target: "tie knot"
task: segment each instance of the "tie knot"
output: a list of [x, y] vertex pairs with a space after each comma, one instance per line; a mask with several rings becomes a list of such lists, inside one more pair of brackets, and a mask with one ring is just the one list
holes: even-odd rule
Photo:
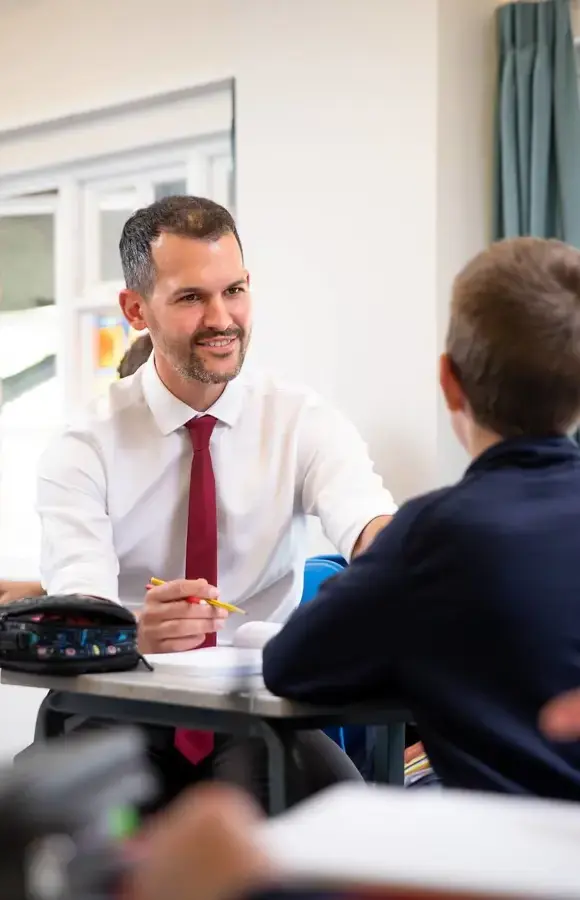
[[189, 431], [194, 451], [205, 450], [209, 448], [209, 444], [212, 432], [216, 423], [216, 418], [210, 415], [203, 415], [205, 416], [196, 417], [190, 420], [186, 423], [186, 427]]

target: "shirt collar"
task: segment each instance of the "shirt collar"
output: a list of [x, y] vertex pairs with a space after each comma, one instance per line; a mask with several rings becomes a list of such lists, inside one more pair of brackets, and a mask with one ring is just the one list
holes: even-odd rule
[[541, 438], [517, 438], [505, 440], [489, 448], [478, 457], [469, 467], [466, 474], [479, 471], [509, 467], [528, 468], [540, 468], [552, 465], [574, 461], [580, 462], [580, 450], [577, 444], [568, 436], [554, 435]]
[[210, 414], [227, 426], [233, 426], [241, 412], [244, 392], [242, 376], [238, 375], [235, 379], [228, 383], [218, 400], [206, 412], [198, 412], [173, 395], [163, 383], [158, 375], [152, 353], [142, 368], [142, 384], [145, 401], [151, 412], [155, 421], [163, 435], [168, 435], [184, 425], [194, 417]]

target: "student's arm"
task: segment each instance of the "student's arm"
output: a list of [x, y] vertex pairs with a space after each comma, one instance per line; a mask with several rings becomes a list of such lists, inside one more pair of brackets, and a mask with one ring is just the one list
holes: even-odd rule
[[379, 534], [367, 552], [360, 556], [343, 572], [323, 584], [316, 598], [300, 607], [278, 634], [264, 647], [263, 670], [265, 684], [273, 693], [293, 700], [325, 704], [357, 702], [384, 694], [393, 675], [398, 645], [409, 627], [408, 613], [410, 608], [409, 577], [403, 547], [411, 524], [416, 515], [404, 506], [386, 529]]
[[25, 582], [6, 580], [0, 580], [0, 605], [9, 603], [20, 599], [32, 597], [42, 596], [44, 592], [39, 582]]
[[299, 424], [298, 447], [298, 479], [302, 489], [302, 508], [306, 514], [319, 517], [324, 531], [331, 542], [347, 560], [367, 549], [380, 531], [390, 520], [397, 508], [392, 496], [384, 486], [381, 477], [375, 472], [365, 444], [357, 430], [350, 421], [335, 409], [317, 397], [313, 397], [304, 411]]
[[41, 574], [43, 588], [50, 594], [80, 593], [117, 601], [119, 566], [114, 546], [112, 525], [107, 510], [107, 497], [105, 471], [98, 449], [89, 436], [81, 432], [70, 432], [53, 443], [41, 459], [38, 476], [37, 507], [41, 522]]
[[248, 796], [229, 786], [209, 782], [191, 791], [182, 793], [172, 805], [154, 818], [143, 835], [143, 851], [127, 891], [128, 900], [224, 900], [228, 898], [269, 898], [269, 890], [276, 882], [278, 873], [257, 840], [262, 815]]

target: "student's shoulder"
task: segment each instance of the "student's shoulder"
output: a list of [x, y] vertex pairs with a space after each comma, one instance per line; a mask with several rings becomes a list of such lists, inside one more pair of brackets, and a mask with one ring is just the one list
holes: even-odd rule
[[[72, 417], [70, 421], [50, 442], [42, 458], [44, 462], [59, 460], [63, 461], [71, 457], [78, 458], [78, 453], [90, 451], [100, 454], [112, 449], [117, 436], [129, 422], [134, 422], [147, 413], [141, 382], [141, 372], [138, 371], [133, 375], [112, 383], [99, 398], [89, 403]], [[87, 448], [83, 452], [80, 448]]]
[[453, 507], [456, 488], [456, 486], [440, 488], [412, 498], [406, 501], [399, 507], [393, 522], [399, 531], [411, 532], [416, 531], [435, 522], [447, 516]]
[[456, 484], [437, 489], [411, 499], [402, 504], [395, 516], [393, 523], [396, 527], [409, 553], [416, 549], [421, 553], [426, 541], [429, 545], [454, 543], [460, 539], [470, 535], [477, 523], [481, 511], [480, 495], [475, 496], [468, 481], [464, 478]]

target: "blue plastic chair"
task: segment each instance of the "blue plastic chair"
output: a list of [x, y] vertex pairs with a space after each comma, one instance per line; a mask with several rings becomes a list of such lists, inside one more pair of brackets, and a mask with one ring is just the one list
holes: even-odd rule
[[[348, 565], [345, 559], [338, 555], [322, 555], [307, 559], [305, 566], [304, 579], [304, 584], [301, 603], [307, 603], [315, 597], [320, 587], [326, 580], [342, 571]], [[346, 746], [344, 728], [337, 726], [326, 728], [325, 733], [346, 752]]]
[[342, 556], [335, 555], [309, 557], [306, 561], [304, 576], [304, 583], [301, 603], [306, 603], [315, 597], [321, 585], [329, 578], [341, 572], [348, 565]]

